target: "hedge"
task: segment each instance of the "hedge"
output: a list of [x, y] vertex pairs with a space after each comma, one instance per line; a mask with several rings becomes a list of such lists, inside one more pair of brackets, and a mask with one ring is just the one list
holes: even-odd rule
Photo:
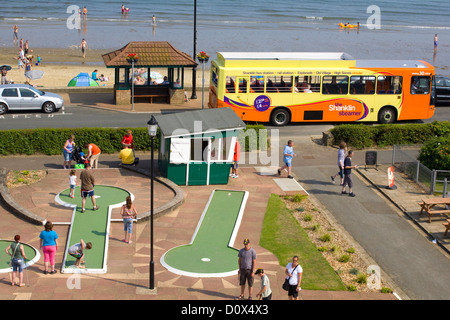
[[340, 125], [330, 130], [333, 137], [333, 144], [338, 145], [341, 141], [345, 141], [349, 146], [355, 149], [363, 149], [377, 146], [380, 147], [390, 146], [396, 144], [422, 144], [430, 138], [443, 136], [450, 133], [450, 121], [444, 121], [440, 122], [436, 121], [435, 122], [426, 124], [390, 124], [382, 125], [348, 124]]
[[439, 137], [434, 137], [428, 140], [421, 149], [420, 154], [418, 160], [429, 169], [446, 170], [450, 170], [450, 135], [449, 134]]
[[[83, 147], [85, 143], [94, 143], [99, 146], [103, 153], [109, 154], [119, 152], [122, 148], [121, 141], [126, 132], [130, 128], [63, 128], [53, 129], [44, 128], [40, 129], [0, 130], [0, 155], [7, 155], [22, 154], [31, 155], [37, 153], [48, 155], [55, 155], [62, 154], [63, 146], [65, 142], [72, 134], [75, 135], [75, 144]], [[151, 144], [147, 128], [131, 128], [133, 137], [134, 148], [139, 151], [146, 150], [150, 150]], [[242, 149], [247, 151], [267, 147], [267, 141], [260, 146], [258, 140], [250, 139], [250, 142], [245, 144]], [[244, 130], [254, 129], [254, 133], [258, 138], [260, 129], [266, 129], [261, 125], [249, 126]], [[155, 139], [155, 149], [159, 148], [159, 134]]]

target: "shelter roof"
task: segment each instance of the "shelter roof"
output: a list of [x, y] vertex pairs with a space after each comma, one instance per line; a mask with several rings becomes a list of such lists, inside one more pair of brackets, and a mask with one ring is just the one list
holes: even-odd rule
[[174, 113], [168, 114], [153, 114], [164, 137], [185, 137], [193, 135], [197, 135], [236, 130], [245, 129], [246, 125], [231, 108], [217, 108], [213, 109], [207, 109]]
[[122, 48], [103, 55], [102, 56], [106, 67], [116, 68], [117, 67], [130, 67], [130, 64], [127, 60], [127, 55], [133, 53], [137, 54], [139, 58], [138, 62], [134, 64], [137, 67], [193, 67], [198, 65], [189, 55], [174, 48], [169, 42], [163, 41], [137, 41], [135, 42], [131, 42]]

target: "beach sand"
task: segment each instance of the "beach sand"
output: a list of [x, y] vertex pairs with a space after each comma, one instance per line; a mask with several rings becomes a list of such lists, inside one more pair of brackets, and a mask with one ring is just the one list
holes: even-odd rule
[[[70, 81], [82, 71], [91, 75], [94, 70], [98, 68], [98, 75], [104, 74], [110, 80], [107, 82], [99, 82], [100, 87], [111, 88], [114, 86], [114, 68], [106, 68], [101, 55], [105, 54], [117, 49], [103, 50], [87, 50], [86, 58], [83, 58], [80, 49], [46, 48], [30, 48], [34, 51], [30, 54], [34, 55], [32, 70], [39, 70], [44, 71], [44, 75], [42, 79], [31, 81], [34, 86], [43, 90], [54, 88], [65, 88]], [[12, 67], [7, 76], [8, 80], [14, 80], [15, 83], [25, 83], [24, 69], [18, 69], [18, 63], [17, 59], [19, 51], [18, 47], [10, 47], [0, 49], [0, 65], [5, 64]], [[192, 85], [192, 68], [185, 68], [185, 87]], [[197, 80], [196, 87], [201, 89], [202, 81], [202, 70], [199, 64], [196, 76]], [[205, 69], [205, 85], [209, 83], [209, 71]], [[162, 75], [167, 75], [167, 69], [155, 69], [151, 71], [159, 71]], [[38, 67], [35, 64], [39, 55], [41, 58], [41, 63]]]

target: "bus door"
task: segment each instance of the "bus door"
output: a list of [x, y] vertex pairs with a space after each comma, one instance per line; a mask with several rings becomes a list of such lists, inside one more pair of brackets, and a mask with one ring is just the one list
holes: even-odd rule
[[432, 81], [432, 76], [411, 76], [410, 81], [410, 87], [404, 89], [405, 91], [409, 89], [410, 94], [406, 94], [404, 104], [408, 106], [408, 108], [405, 108], [400, 115], [399, 120], [408, 119], [425, 119], [429, 116], [429, 112], [434, 113], [433, 99], [431, 97], [432, 87], [431, 89]]

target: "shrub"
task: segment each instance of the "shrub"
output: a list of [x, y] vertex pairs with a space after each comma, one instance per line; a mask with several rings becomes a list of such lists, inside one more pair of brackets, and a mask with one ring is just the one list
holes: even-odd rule
[[305, 209], [302, 207], [300, 207], [295, 210], [299, 212], [304, 212]]
[[450, 170], [450, 135], [441, 137], [437, 137], [429, 139], [421, 149], [418, 159], [421, 163], [430, 169], [443, 170]]
[[350, 285], [346, 288], [348, 288], [348, 291], [356, 291], [357, 290], [356, 286], [352, 285]]
[[348, 250], [347, 248], [347, 253], [353, 254], [354, 252], [355, 254], [355, 248], [349, 248]]
[[323, 247], [320, 247], [319, 246], [318, 251], [323, 252], [327, 251], [329, 249], [325, 246], [321, 246]]
[[366, 274], [362, 273], [361, 274], [360, 273], [356, 279], [356, 282], [360, 284], [366, 284], [367, 282], [367, 278]]
[[393, 291], [391, 288], [383, 287], [381, 289], [382, 294], [383, 293], [392, 293]]
[[328, 234], [323, 234], [320, 238], [321, 241], [323, 242], [327, 242], [331, 241], [331, 236]]
[[341, 257], [339, 257], [338, 261], [342, 263], [346, 263], [349, 262], [350, 258], [350, 256], [346, 254], [342, 255]]
[[353, 268], [348, 272], [353, 275], [356, 275], [360, 272], [355, 268]]
[[311, 227], [312, 232], [313, 231], [318, 231], [320, 229], [320, 225], [318, 224], [314, 225]]
[[306, 214], [303, 219], [304, 219], [304, 221], [308, 222], [312, 220], [312, 216], [310, 214]]
[[307, 199], [307, 195], [295, 194], [297, 195], [293, 196], [291, 200], [294, 202], [297, 202], [298, 203], [304, 200], [305, 199]]

